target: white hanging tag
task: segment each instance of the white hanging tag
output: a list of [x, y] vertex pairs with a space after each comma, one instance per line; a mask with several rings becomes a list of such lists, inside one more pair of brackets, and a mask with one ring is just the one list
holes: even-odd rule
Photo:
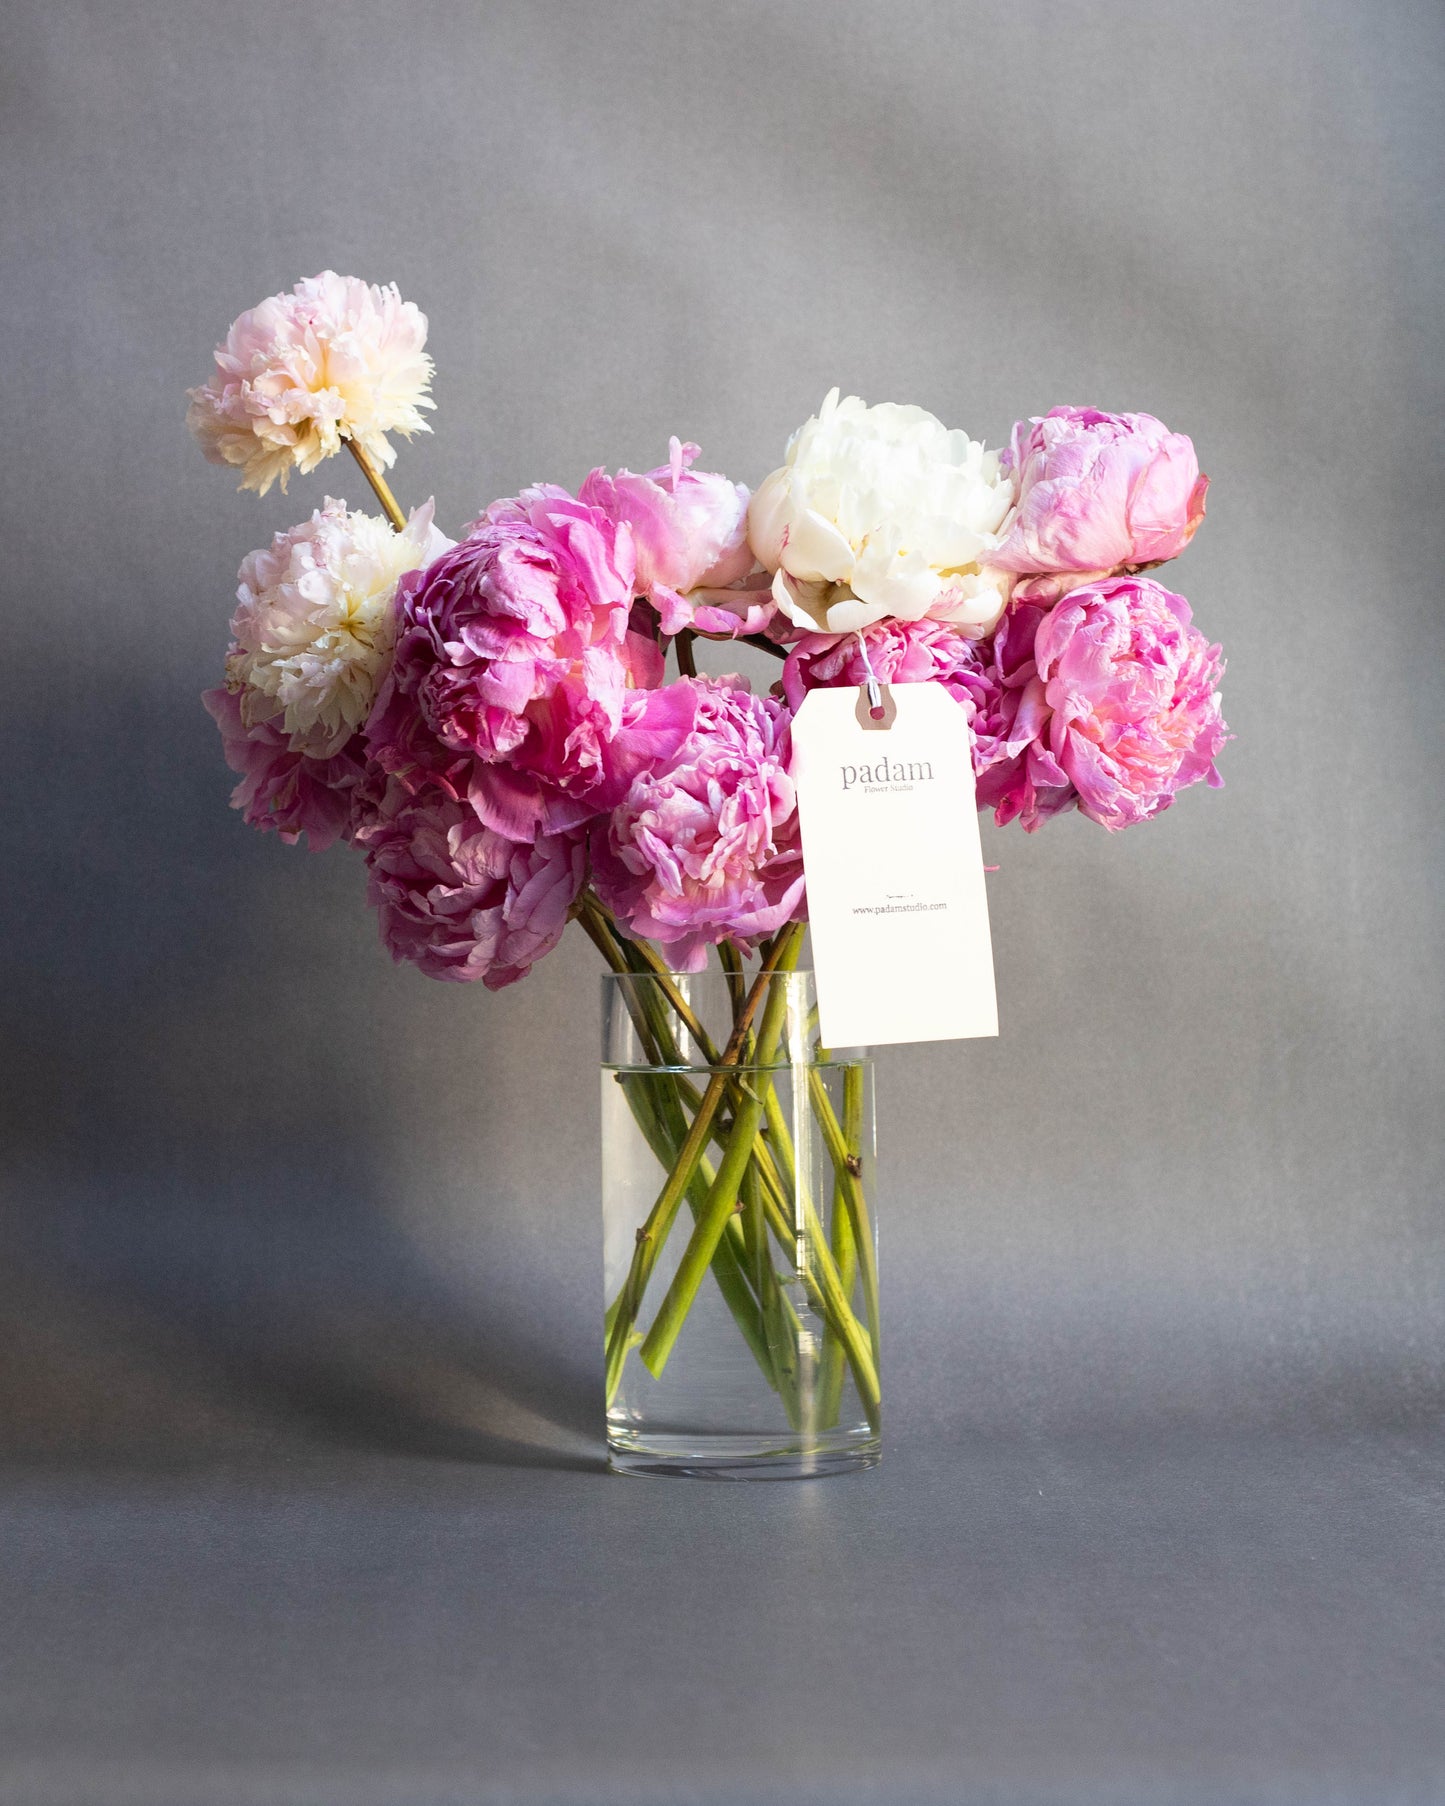
[[813, 689], [804, 699], [792, 725], [792, 744], [822, 1042], [833, 1048], [996, 1035], [998, 1031], [992, 952], [967, 715], [939, 683]]

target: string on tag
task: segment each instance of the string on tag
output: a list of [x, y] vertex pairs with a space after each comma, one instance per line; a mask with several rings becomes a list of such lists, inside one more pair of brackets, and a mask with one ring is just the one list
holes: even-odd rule
[[865, 688], [868, 704], [868, 711], [871, 718], [876, 721], [881, 721], [885, 715], [884, 701], [880, 684], [871, 662], [862, 630], [855, 630], [862, 662], [866, 676]]

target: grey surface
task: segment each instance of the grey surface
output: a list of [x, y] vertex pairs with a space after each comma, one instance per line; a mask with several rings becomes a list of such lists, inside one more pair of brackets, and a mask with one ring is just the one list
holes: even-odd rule
[[[4, 603], [0, 1364], [0, 1800], [11, 1803], [514, 1800], [1433, 1800], [1445, 1797], [1440, 1541], [1445, 1318], [1440, 1142], [1440, 99], [1445, 27], [1431, 4], [448, 6], [11, 3], [3, 14]], [[337, 464], [257, 503], [201, 461], [182, 433], [183, 392], [238, 309], [324, 265], [399, 283], [433, 318], [437, 432], [401, 455], [395, 485], [454, 527], [524, 481], [656, 460], [673, 430], [701, 441], [707, 463], [756, 482], [830, 384], [919, 403], [997, 444], [1015, 417], [1065, 400], [1150, 409], [1194, 436], [1214, 481], [1208, 526], [1170, 575], [1229, 653], [1227, 786], [1117, 839], [1080, 820], [987, 835], [1003, 1029], [998, 1043], [890, 1051], [880, 1064], [889, 1455], [879, 1475], [812, 1488], [729, 1491], [613, 1481], [596, 1472], [598, 1259], [591, 949], [567, 944], [524, 985], [495, 998], [393, 970], [377, 946], [353, 860], [289, 850], [242, 829], [198, 691], [216, 677], [239, 557], [352, 478]]]
[[232, 1471], [91, 1481], [53, 1474], [12, 1487], [4, 1512], [6, 1642], [21, 1652], [5, 1692], [0, 1797], [32, 1806], [260, 1806], [485, 1806], [522, 1800], [555, 1806], [1000, 1805], [1173, 1806], [1425, 1802], [1442, 1798], [1439, 1498], [1445, 1459], [1414, 1435], [965, 1438], [929, 1448], [918, 1424], [875, 1474], [808, 1485], [707, 1486], [510, 1466], [271, 1451]]

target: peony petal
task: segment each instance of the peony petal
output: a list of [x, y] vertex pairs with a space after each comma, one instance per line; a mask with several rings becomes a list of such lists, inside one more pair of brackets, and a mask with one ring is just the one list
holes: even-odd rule
[[767, 477], [752, 494], [748, 510], [748, 537], [751, 549], [761, 564], [769, 570], [776, 570], [781, 564], [790, 503], [790, 476], [787, 468], [780, 468]]
[[786, 528], [780, 562], [795, 579], [804, 582], [847, 582], [853, 573], [855, 558], [853, 547], [834, 524], [812, 509], [805, 508], [795, 514]]
[[468, 791], [468, 799], [481, 821], [495, 832], [514, 842], [525, 844], [535, 839], [544, 811], [543, 788], [536, 778], [504, 764], [477, 765], [472, 773]]
[[831, 586], [824, 584], [805, 585], [795, 580], [781, 568], [774, 575], [771, 593], [778, 607], [788, 619], [806, 630], [827, 630], [827, 600], [831, 592]]

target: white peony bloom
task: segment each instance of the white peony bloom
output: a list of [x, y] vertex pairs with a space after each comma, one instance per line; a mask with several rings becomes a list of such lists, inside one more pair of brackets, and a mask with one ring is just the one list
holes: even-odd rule
[[227, 661], [227, 686], [240, 694], [242, 719], [247, 727], [279, 719], [293, 750], [320, 760], [334, 756], [367, 718], [394, 638], [393, 597], [402, 574], [430, 562], [452, 544], [434, 526], [432, 501], [413, 511], [404, 532], [395, 533], [385, 520], [346, 509], [345, 502], [328, 498], [309, 520], [274, 537], [270, 547], [250, 553], [239, 569], [238, 606], [231, 622], [233, 642]]
[[1013, 499], [1013, 479], [1000, 469], [1000, 457], [918, 407], [890, 404], [868, 407], [858, 396], [842, 399], [834, 388], [819, 411], [790, 439], [784, 465], [764, 480], [750, 500], [749, 535], [754, 554], [774, 574], [773, 595], [786, 616], [811, 631], [852, 632], [885, 618], [948, 620], [974, 637], [988, 632], [1003, 611], [1012, 579], [987, 565], [1009, 520]]

